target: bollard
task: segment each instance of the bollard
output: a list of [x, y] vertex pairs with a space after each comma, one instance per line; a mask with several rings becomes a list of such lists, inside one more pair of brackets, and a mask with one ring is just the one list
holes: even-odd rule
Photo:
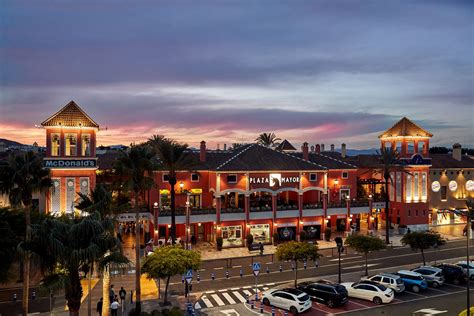
[[131, 292], [130, 297], [130, 303], [133, 304], [133, 290], [129, 291]]
[[261, 301], [260, 306], [260, 313], [263, 313], [263, 304]]
[[182, 280], [181, 280], [184, 285], [185, 280], [184, 276], [182, 276]]
[[251, 309], [254, 309], [254, 302], [252, 299], [251, 304]]
[[214, 273], [215, 272], [211, 273], [211, 278], [213, 282], [215, 279], [215, 274]]
[[295, 266], [293, 262], [291, 265], [292, 271], [296, 270], [295, 269]]
[[32, 294], [32, 298], [34, 301], [36, 297], [36, 293], [33, 289]]
[[230, 272], [226, 271], [225, 275], [228, 280], [229, 277], [229, 273]]
[[199, 284], [200, 280], [200, 276], [198, 272], [197, 274], [197, 281]]
[[275, 316], [275, 309], [272, 305], [271, 314], [273, 316]]
[[284, 316], [288, 316], [288, 311], [285, 311], [284, 314]]
[[304, 269], [307, 269], [307, 263], [308, 262], [304, 261]]
[[282, 272], [282, 265], [279, 266], [279, 271]]
[[17, 299], [17, 294], [15, 293], [14, 292], [12, 299], [15, 303]]
[[268, 266], [266, 268], [266, 273], [269, 274], [270, 272], [270, 270]]
[[315, 267], [318, 268], [319, 266], [318, 260], [315, 260]]
[[250, 304], [250, 295], [247, 295], [247, 304]]
[[240, 269], [240, 276], [242, 279], [243, 275], [243, 271], [244, 270]]

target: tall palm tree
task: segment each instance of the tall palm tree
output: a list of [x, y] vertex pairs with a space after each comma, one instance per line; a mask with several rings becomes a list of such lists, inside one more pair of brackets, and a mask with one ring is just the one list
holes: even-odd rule
[[[4, 194], [8, 194], [10, 204], [15, 207], [23, 207], [25, 216], [26, 232], [25, 239], [27, 243], [31, 238], [31, 213], [33, 194], [43, 192], [53, 186], [50, 177], [49, 169], [43, 169], [42, 160], [38, 155], [33, 152], [27, 152], [18, 155], [10, 157], [7, 164], [2, 165], [0, 173], [0, 193]], [[28, 300], [30, 272], [30, 253], [25, 251], [24, 256], [23, 285], [23, 291], [22, 312], [24, 316], [28, 313]]]
[[380, 153], [379, 152], [381, 164], [381, 171], [384, 181], [384, 192], [385, 204], [386, 236], [385, 240], [386, 244], [390, 244], [389, 235], [389, 192], [388, 188], [389, 182], [394, 183], [390, 173], [392, 169], [397, 163], [398, 158], [399, 154], [396, 149], [383, 147], [382, 146]]
[[269, 133], [263, 133], [258, 136], [255, 140], [257, 143], [266, 147], [270, 147], [278, 144], [277, 142], [281, 140], [280, 138], [276, 137], [275, 133], [273, 132]]
[[175, 210], [176, 212], [175, 201], [175, 186], [177, 182], [177, 171], [191, 170], [196, 163], [193, 156], [186, 153], [188, 149], [188, 144], [182, 144], [172, 139], [166, 138], [160, 135], [153, 135], [149, 140], [149, 144], [154, 148], [159, 160], [158, 168], [164, 170], [168, 171], [168, 181], [170, 185], [170, 197], [171, 219], [171, 234], [172, 244], [175, 244], [176, 236], [176, 218]]
[[46, 288], [55, 289], [64, 288], [70, 315], [79, 315], [82, 294], [79, 272], [85, 270], [91, 263], [99, 261], [101, 267], [103, 261], [110, 260], [109, 256], [103, 254], [113, 254], [115, 260], [125, 264], [128, 260], [122, 256], [120, 261], [120, 244], [113, 234], [114, 227], [111, 219], [102, 219], [98, 212], [85, 217], [71, 218], [64, 216], [57, 218], [48, 218], [40, 224], [33, 225], [31, 242], [25, 242], [22, 247], [30, 250], [36, 255], [45, 274], [43, 284]]
[[135, 250], [136, 260], [135, 264], [136, 276], [136, 310], [138, 314], [141, 312], [141, 297], [140, 274], [140, 252], [139, 205], [139, 197], [146, 191], [154, 186], [153, 171], [155, 167], [154, 160], [155, 153], [149, 146], [139, 145], [133, 145], [128, 152], [124, 153], [117, 161], [115, 167], [116, 171], [124, 180], [125, 187], [134, 192], [135, 201], [134, 206], [136, 217], [136, 226], [137, 228]]

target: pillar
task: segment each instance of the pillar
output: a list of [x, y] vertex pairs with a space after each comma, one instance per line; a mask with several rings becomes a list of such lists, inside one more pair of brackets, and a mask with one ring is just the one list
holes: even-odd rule
[[272, 205], [273, 229], [273, 233], [276, 233], [277, 231], [276, 227], [278, 227], [275, 225], [277, 218], [277, 196], [274, 194], [272, 194]]
[[327, 214], [327, 193], [323, 193], [323, 215], [322, 228], [322, 232], [321, 233], [323, 238], [327, 225], [326, 226]]
[[348, 231], [350, 231], [350, 226], [351, 224], [350, 219], [351, 221], [350, 212], [350, 199], [346, 199], [346, 209], [347, 207], [346, 223], [345, 230]]
[[221, 222], [220, 218], [221, 212], [221, 198], [220, 196], [216, 196], [216, 224], [217, 226], [216, 237], [220, 237], [222, 235], [222, 231], [220, 228]]
[[249, 215], [250, 209], [250, 197], [247, 195], [245, 195], [244, 198], [244, 207], [245, 217], [244, 230], [243, 238], [246, 240], [249, 228], [250, 214]]
[[298, 226], [297, 224], [298, 229], [297, 236], [300, 236], [300, 234], [303, 229], [303, 223], [302, 225], [303, 219], [303, 195], [302, 193], [298, 193], [298, 209], [299, 213], [298, 220]]

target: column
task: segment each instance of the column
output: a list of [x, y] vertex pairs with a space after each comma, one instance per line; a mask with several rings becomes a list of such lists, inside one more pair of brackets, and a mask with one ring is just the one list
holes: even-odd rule
[[154, 216], [154, 245], [157, 246], [158, 246], [158, 232], [159, 234], [158, 225], [159, 207], [158, 202], [154, 202], [153, 206]]
[[303, 195], [302, 193], [298, 193], [298, 207], [299, 213], [298, 222], [298, 226], [297, 224], [298, 229], [297, 236], [299, 237], [301, 232], [303, 229]]
[[350, 199], [346, 198], [346, 205], [347, 211], [346, 220], [346, 224], [345, 229], [346, 231], [350, 231], [351, 220], [350, 213]]
[[216, 224], [217, 226], [216, 237], [220, 237], [221, 235], [221, 231], [220, 227], [221, 223], [220, 217], [221, 213], [221, 198], [220, 196], [216, 196]]
[[368, 228], [366, 229], [371, 230], [372, 230], [372, 218], [371, 220], [373, 205], [373, 200], [371, 196], [369, 196], [369, 205], [368, 220], [367, 222]]
[[250, 217], [249, 211], [250, 213], [250, 202], [249, 195], [244, 195], [244, 207], [245, 217], [244, 230], [243, 228], [244, 234], [243, 234], [244, 236], [243, 237], [245, 241], [248, 234], [248, 233]]
[[272, 208], [273, 226], [273, 233], [277, 232], [277, 228], [276, 230], [277, 225], [276, 224], [277, 216], [276, 211], [277, 213], [277, 202], [276, 195], [274, 194], [272, 194]]
[[323, 237], [327, 226], [326, 224], [327, 216], [327, 193], [326, 191], [323, 195], [323, 215], [322, 228], [322, 232], [321, 232], [323, 235]]

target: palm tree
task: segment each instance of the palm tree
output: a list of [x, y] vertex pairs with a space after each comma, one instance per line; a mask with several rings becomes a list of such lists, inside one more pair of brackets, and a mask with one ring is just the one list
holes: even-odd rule
[[386, 236], [385, 240], [386, 244], [390, 244], [389, 237], [389, 191], [388, 189], [389, 181], [393, 183], [393, 179], [391, 177], [390, 173], [393, 167], [397, 164], [397, 160], [399, 155], [396, 149], [383, 147], [382, 146], [380, 154], [379, 153], [382, 166], [381, 167], [381, 172], [384, 179], [384, 192], [385, 204]]
[[110, 262], [112, 254], [114, 261], [126, 263], [128, 259], [121, 257], [120, 249], [120, 244], [113, 234], [114, 227], [111, 219], [102, 219], [101, 215], [97, 212], [85, 217], [77, 218], [71, 218], [64, 216], [57, 218], [50, 218], [45, 220], [40, 224], [33, 225], [31, 241], [24, 243], [22, 247], [30, 250], [36, 254], [45, 275], [43, 279], [43, 286], [50, 289], [57, 289], [64, 288], [70, 315], [79, 315], [82, 293], [79, 272], [86, 270], [89, 265], [98, 261], [100, 267], [104, 266], [104, 262]]
[[154, 148], [160, 161], [158, 168], [168, 171], [168, 181], [170, 185], [170, 197], [171, 219], [171, 234], [172, 244], [175, 244], [176, 236], [176, 224], [175, 213], [176, 209], [175, 204], [175, 186], [177, 182], [177, 171], [190, 170], [195, 164], [193, 156], [186, 154], [188, 148], [188, 144], [182, 144], [172, 139], [166, 138], [160, 135], [153, 135], [149, 140], [149, 144]]
[[277, 142], [281, 140], [280, 138], [276, 137], [275, 133], [273, 132], [269, 133], [263, 133], [258, 136], [255, 140], [257, 143], [266, 147], [270, 147], [278, 144]]
[[[25, 218], [26, 230], [25, 239], [27, 243], [31, 238], [31, 213], [33, 194], [46, 191], [53, 185], [50, 176], [49, 169], [43, 168], [42, 159], [33, 152], [26, 152], [10, 158], [7, 164], [2, 165], [0, 173], [0, 193], [4, 194], [8, 194], [10, 204], [15, 207], [23, 206]], [[30, 252], [25, 252], [24, 260], [23, 281], [23, 291], [22, 312], [24, 316], [28, 313], [28, 301], [30, 270]]]
[[136, 260], [135, 264], [136, 276], [136, 310], [139, 315], [141, 311], [140, 261], [140, 252], [139, 205], [139, 198], [143, 193], [154, 186], [153, 174], [154, 164], [153, 160], [155, 155], [154, 151], [149, 146], [139, 145], [133, 145], [128, 152], [124, 153], [117, 161], [115, 167], [116, 171], [124, 180], [125, 187], [134, 192], [135, 201], [134, 206], [136, 217], [136, 226], [137, 228], [135, 250]]

